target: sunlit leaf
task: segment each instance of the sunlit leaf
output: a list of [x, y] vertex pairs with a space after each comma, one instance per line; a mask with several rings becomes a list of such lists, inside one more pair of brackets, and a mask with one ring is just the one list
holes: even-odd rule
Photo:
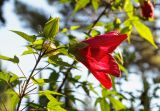
[[110, 111], [110, 107], [106, 100], [104, 99], [106, 98], [101, 98], [100, 103], [100, 105], [101, 111]]
[[0, 55], [0, 59], [13, 62], [14, 63], [19, 63], [19, 60], [17, 56], [14, 56], [14, 58], [12, 58], [2, 55]]
[[113, 97], [108, 97], [116, 111], [118, 111], [126, 108], [121, 102]]
[[10, 97], [9, 101], [10, 99], [9, 104], [10, 102], [9, 106], [10, 108], [15, 110], [17, 105], [19, 101], [19, 99], [18, 94], [14, 91], [10, 89], [9, 88], [6, 92], [6, 94]]
[[89, 0], [78, 0], [76, 4], [76, 6], [74, 10], [74, 13], [83, 8], [91, 1]]
[[38, 50], [42, 48], [43, 40], [41, 39], [37, 40], [36, 41], [32, 43], [32, 46], [33, 48]]
[[75, 30], [79, 28], [81, 26], [71, 26], [70, 28], [71, 30]]
[[22, 54], [23, 55], [31, 54], [35, 54], [38, 53], [34, 51], [31, 47], [27, 47], [27, 51], [26, 49]]
[[133, 6], [131, 2], [131, 0], [125, 0], [124, 7], [124, 9], [128, 16], [131, 17], [133, 16]]
[[39, 91], [40, 94], [45, 95], [52, 95], [50, 94], [57, 95], [63, 95], [57, 92], [48, 90], [44, 90], [46, 91]]
[[34, 35], [29, 35], [25, 33], [24, 32], [11, 30], [13, 32], [20, 36], [26, 40], [30, 42], [34, 42], [36, 40], [36, 36]]
[[50, 40], [53, 40], [57, 34], [59, 30], [59, 18], [54, 18], [50, 17], [50, 18], [45, 24], [43, 31], [45, 37]]
[[157, 46], [154, 41], [153, 36], [150, 29], [144, 24], [138, 20], [133, 20], [132, 22], [135, 28], [141, 37], [145, 39], [151, 43], [156, 49], [157, 47]]
[[18, 80], [18, 76], [16, 74], [10, 73], [0, 72], [0, 80], [2, 80], [8, 83], [11, 83], [17, 80]]
[[45, 83], [44, 79], [32, 79], [34, 83], [34, 84], [38, 84], [39, 86], [43, 86]]

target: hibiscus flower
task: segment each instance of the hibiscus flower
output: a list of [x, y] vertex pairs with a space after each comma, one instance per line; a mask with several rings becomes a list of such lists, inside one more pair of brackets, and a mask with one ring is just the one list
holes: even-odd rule
[[78, 60], [86, 66], [95, 77], [105, 88], [110, 89], [112, 86], [112, 82], [109, 74], [114, 75], [112, 76], [120, 77], [121, 75], [121, 73], [117, 63], [111, 54], [121, 42], [127, 38], [127, 35], [125, 34], [121, 34], [116, 31], [115, 31], [104, 34], [96, 36], [97, 37], [92, 37], [88, 39], [81, 42], [80, 41], [81, 46], [83, 44], [85, 44], [84, 47], [79, 47], [75, 48], [76, 50], [76, 52], [74, 52], [77, 59]]

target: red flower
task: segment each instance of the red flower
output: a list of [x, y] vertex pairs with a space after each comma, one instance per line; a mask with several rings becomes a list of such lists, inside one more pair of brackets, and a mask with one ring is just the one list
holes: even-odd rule
[[100, 82], [105, 88], [109, 89], [112, 87], [112, 83], [109, 74], [110, 74], [114, 76], [119, 77], [121, 74], [118, 66], [115, 60], [112, 56], [111, 54], [120, 43], [127, 38], [127, 35], [125, 34], [120, 34], [116, 31], [112, 31], [114, 32], [105, 33], [107, 34], [97, 36], [83, 41], [80, 43], [84, 43], [88, 45], [87, 46], [82, 48], [80, 48], [76, 51], [80, 52], [78, 53], [78, 57], [76, 56], [78, 60], [84, 64], [90, 71]]
[[146, 18], [153, 18], [154, 16], [154, 7], [152, 3], [151, 4], [150, 0], [147, 1], [143, 0], [145, 1], [141, 2], [141, 6], [142, 16]]

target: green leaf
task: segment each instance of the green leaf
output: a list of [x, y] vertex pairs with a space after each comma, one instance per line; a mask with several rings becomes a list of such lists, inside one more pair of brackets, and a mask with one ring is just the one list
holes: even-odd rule
[[131, 17], [133, 16], [133, 6], [131, 2], [131, 0], [125, 0], [124, 7], [124, 9], [128, 16]]
[[6, 92], [6, 93], [9, 97], [10, 101], [9, 100], [9, 105], [10, 109], [14, 109], [12, 111], [16, 109], [17, 103], [18, 105], [19, 99], [18, 94], [11, 89], [8, 89]]
[[2, 55], [0, 55], [0, 59], [13, 62], [14, 63], [19, 63], [19, 60], [17, 56], [14, 56], [14, 58], [12, 58]]
[[74, 13], [85, 7], [90, 1], [91, 0], [78, 0], [75, 7], [74, 12]]
[[48, 58], [48, 62], [51, 64], [59, 66], [69, 67], [76, 68], [76, 66], [72, 66], [72, 65], [66, 62], [62, 61], [61, 57], [60, 59], [57, 55], [53, 56], [52, 56]]
[[32, 79], [34, 83], [34, 84], [38, 84], [39, 86], [43, 86], [45, 83], [44, 79]]
[[75, 30], [79, 28], [81, 26], [72, 26], [71, 25], [70, 30]]
[[50, 18], [45, 24], [43, 31], [45, 37], [50, 40], [54, 40], [55, 37], [59, 31], [59, 18], [57, 17], [58, 18], [54, 18], [50, 17]]
[[63, 28], [61, 32], [64, 33], [65, 33], [69, 30], [67, 28]]
[[123, 65], [119, 64], [118, 63], [119, 68], [127, 75], [128, 75], [128, 71]]
[[97, 95], [98, 95], [98, 93], [95, 89], [92, 84], [89, 84], [89, 90], [91, 91]]
[[[50, 94], [57, 95], [63, 95], [61, 94], [60, 93], [48, 90], [44, 90], [46, 91], [40, 91], [38, 92], [42, 95], [52, 95]], [[52, 97], [51, 98], [52, 100]]]
[[106, 98], [101, 98], [100, 103], [101, 111], [110, 111], [110, 107], [106, 100], [104, 99]]
[[17, 80], [18, 80], [18, 76], [16, 74], [10, 73], [0, 72], [0, 80], [2, 80], [8, 83], [11, 83]]
[[35, 40], [37, 41], [33, 42], [31, 46], [35, 49], [39, 50], [40, 49], [42, 48], [43, 40], [42, 39], [38, 39], [40, 40]]
[[52, 97], [52, 93], [54, 95], [63, 95], [61, 94], [53, 91], [47, 90], [43, 91], [39, 91], [39, 92], [41, 95], [45, 95], [48, 99], [49, 101], [47, 105], [47, 109], [55, 111], [67, 111], [60, 106], [60, 105], [64, 104], [62, 102], [58, 102], [56, 98], [53, 96]]
[[135, 28], [141, 37], [145, 39], [151, 43], [155, 48], [158, 48], [154, 41], [151, 31], [147, 26], [138, 20], [133, 20], [132, 22]]
[[14, 56], [13, 61], [15, 63], [19, 63], [19, 58], [16, 56]]
[[0, 72], [0, 80], [2, 80], [8, 82], [10, 78], [10, 75], [6, 73], [2, 72]]
[[18, 76], [15, 74], [11, 73], [11, 77], [12, 76], [9, 81], [10, 81], [10, 83], [14, 82], [14, 81], [18, 80]]
[[38, 53], [34, 51], [31, 47], [27, 47], [28, 50], [26, 50], [21, 54], [23, 55], [32, 54], [36, 54]]
[[99, 2], [98, 4], [99, 0], [92, 0], [91, 3], [92, 1], [92, 5], [95, 11], [97, 11], [97, 10], [99, 6]]
[[23, 32], [11, 30], [13, 32], [20, 36], [26, 40], [30, 42], [34, 42], [36, 40], [36, 36], [34, 35], [29, 35]]
[[109, 99], [116, 111], [118, 111], [126, 108], [121, 102], [113, 97], [108, 97]]

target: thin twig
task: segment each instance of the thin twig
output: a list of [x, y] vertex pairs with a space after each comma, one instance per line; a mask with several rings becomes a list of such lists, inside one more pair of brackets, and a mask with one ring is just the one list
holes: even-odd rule
[[38, 88], [36, 87], [25, 93], [25, 95], [26, 95], [31, 92], [35, 90], [36, 89]]
[[90, 29], [87, 33], [89, 36], [91, 32], [93, 27], [95, 26], [100, 19], [105, 13], [107, 8], [111, 7], [110, 6], [110, 4], [106, 4], [106, 6], [99, 16], [98, 17], [93, 23]]
[[25, 78], [27, 78], [25, 75], [25, 74], [18, 63], [17, 64], [17, 65], [19, 69]]
[[[65, 76], [61, 84], [57, 90], [57, 92], [61, 93], [62, 88], [64, 84], [68, 77], [70, 70], [71, 72], [72, 67], [70, 67], [66, 72]], [[76, 64], [76, 61], [75, 61], [70, 65], [72, 66]]]
[[38, 71], [38, 72], [33, 75], [33, 77], [39, 73], [51, 64], [49, 62], [47, 65]]
[[34, 53], [33, 54], [33, 55], [36, 61], [37, 61], [37, 59]]
[[[34, 72], [36, 69], [41, 59], [45, 54], [47, 51], [49, 47], [47, 47], [47, 48], [44, 52], [43, 49], [44, 41], [43, 41], [41, 50], [40, 51], [39, 55], [36, 61], [35, 65], [32, 70], [28, 78], [25, 83], [24, 82], [23, 89], [22, 88], [21, 92], [19, 96], [19, 101], [17, 107], [17, 111], [19, 111], [20, 106], [23, 98], [26, 94], [26, 92], [28, 85], [34, 73]], [[33, 89], [28, 92], [27, 93], [29, 93], [31, 91], [33, 91]]]

